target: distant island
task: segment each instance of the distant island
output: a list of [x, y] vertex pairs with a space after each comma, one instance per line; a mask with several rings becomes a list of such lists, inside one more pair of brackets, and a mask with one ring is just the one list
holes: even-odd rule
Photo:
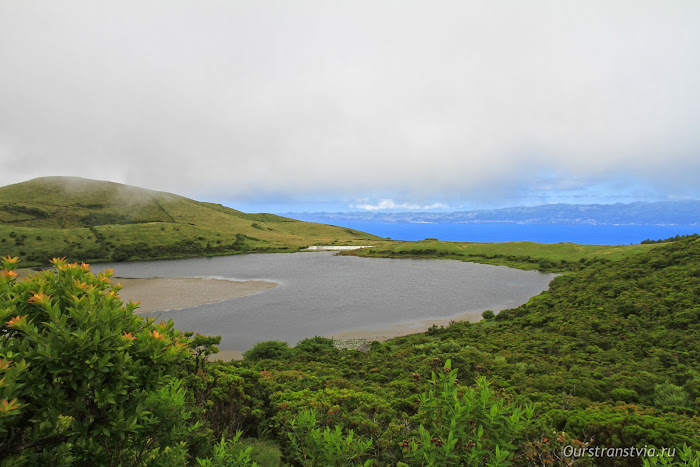
[[448, 212], [323, 212], [285, 213], [281, 215], [309, 222], [336, 223], [347, 221], [359, 221], [409, 223], [503, 223], [530, 224], [610, 225], [700, 225], [700, 200], [683, 200], [679, 201], [644, 202], [584, 205], [578, 204], [552, 204], [529, 207], [515, 207], [496, 209]]

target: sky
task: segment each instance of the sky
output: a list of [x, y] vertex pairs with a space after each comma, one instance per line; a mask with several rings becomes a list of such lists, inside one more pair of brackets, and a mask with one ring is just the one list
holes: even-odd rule
[[118, 0], [112, 1], [0, 0], [0, 186], [49, 175], [77, 176], [125, 183], [220, 203], [249, 212], [428, 210], [443, 211], [567, 202], [584, 204], [700, 198], [700, 3], [694, 0], [478, 1], [355, 0], [351, 1]]

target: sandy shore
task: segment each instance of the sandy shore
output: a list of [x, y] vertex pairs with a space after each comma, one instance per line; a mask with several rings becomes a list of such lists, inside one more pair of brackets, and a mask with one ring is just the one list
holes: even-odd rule
[[470, 312], [447, 319], [430, 319], [406, 323], [398, 324], [378, 329], [368, 328], [341, 332], [328, 336], [338, 340], [363, 339], [370, 342], [375, 340], [382, 342], [393, 338], [427, 331], [432, 325], [443, 326], [448, 326], [451, 321], [467, 321], [476, 322], [482, 320], [481, 312]]
[[112, 281], [123, 285], [120, 295], [125, 302], [129, 300], [142, 302], [136, 311], [140, 313], [149, 313], [183, 308], [218, 302], [253, 294], [276, 287], [277, 283], [264, 281], [238, 281], [208, 278], [148, 278], [140, 279], [114, 277]]

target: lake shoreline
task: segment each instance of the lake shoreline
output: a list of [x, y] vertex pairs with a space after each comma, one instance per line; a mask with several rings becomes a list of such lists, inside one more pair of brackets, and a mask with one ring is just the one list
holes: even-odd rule
[[136, 278], [114, 277], [113, 282], [123, 285], [120, 295], [123, 301], [141, 302], [136, 310], [138, 314], [164, 312], [225, 301], [246, 296], [276, 288], [279, 284], [268, 281], [239, 281], [227, 279], [194, 277], [190, 278], [163, 278], [159, 277], [143, 278]]
[[[120, 295], [123, 301], [141, 302], [136, 312], [140, 314], [166, 313], [170, 311], [234, 299], [276, 288], [279, 284], [268, 281], [240, 281], [228, 279], [195, 277], [189, 278], [164, 278], [160, 277], [140, 278], [115, 277], [112, 281], [123, 286]], [[387, 326], [368, 326], [354, 330], [341, 331], [325, 336], [336, 340], [340, 346], [347, 348], [356, 348], [373, 341], [383, 342], [397, 337], [424, 332], [433, 325], [446, 326], [453, 321], [478, 321], [482, 318], [478, 312], [468, 312], [450, 319], [436, 318], [396, 324]], [[211, 356], [215, 360], [239, 360], [243, 358], [243, 350], [221, 349], [219, 353]]]

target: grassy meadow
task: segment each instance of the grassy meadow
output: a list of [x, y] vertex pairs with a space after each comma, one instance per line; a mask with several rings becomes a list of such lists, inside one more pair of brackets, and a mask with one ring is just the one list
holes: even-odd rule
[[438, 258], [451, 259], [496, 265], [501, 265], [528, 270], [534, 269], [551, 272], [576, 271], [588, 263], [603, 261], [614, 261], [650, 251], [664, 244], [624, 245], [585, 245], [570, 243], [547, 244], [528, 242], [483, 243], [449, 242], [428, 239], [417, 242], [392, 242], [365, 249], [346, 252], [342, 254], [372, 257], [393, 257]]
[[383, 244], [382, 238], [350, 229], [322, 224], [308, 223], [270, 214], [248, 214], [216, 204], [196, 201], [176, 195], [107, 182], [49, 177], [0, 188], [0, 256], [19, 256], [25, 265], [46, 264], [53, 256], [86, 261], [118, 261], [142, 259], [156, 259], [257, 252], [296, 251], [312, 244], [352, 245], [357, 244]]

